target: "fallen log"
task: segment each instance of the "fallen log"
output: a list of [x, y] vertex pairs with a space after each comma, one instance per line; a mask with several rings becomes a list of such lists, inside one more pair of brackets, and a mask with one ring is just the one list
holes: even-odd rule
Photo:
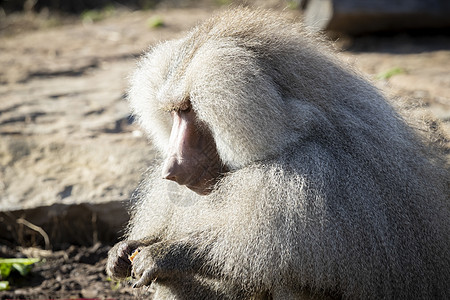
[[304, 15], [306, 24], [314, 31], [321, 31], [321, 30], [351, 34], [359, 34], [371, 32], [411, 30], [418, 29], [450, 29], [450, 1], [446, 0], [379, 0], [375, 1], [371, 0], [308, 0], [305, 7]]

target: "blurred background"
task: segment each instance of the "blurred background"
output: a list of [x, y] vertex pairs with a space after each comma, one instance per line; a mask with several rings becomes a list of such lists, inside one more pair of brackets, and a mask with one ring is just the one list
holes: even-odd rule
[[[0, 298], [122, 298], [133, 297], [133, 292], [126, 284], [118, 285], [107, 280], [104, 269], [108, 249], [121, 236], [128, 217], [129, 200], [145, 172], [157, 155], [141, 130], [134, 124], [126, 103], [127, 77], [135, 66], [136, 60], [146, 49], [159, 41], [178, 37], [214, 12], [235, 5], [267, 8], [285, 12], [286, 17], [303, 22], [314, 32], [322, 32], [334, 43], [340, 57], [356, 67], [395, 102], [416, 112], [432, 115], [437, 121], [430, 126], [440, 125], [447, 135], [450, 131], [450, 0], [417, 1], [413, 0], [388, 1], [352, 0], [249, 0], [245, 1], [213, 0], [135, 0], [127, 1], [91, 0], [0, 0], [0, 258], [40, 258], [27, 275], [13, 270], [7, 274], [2, 271]], [[12, 264], [0, 259], [0, 267]], [[450, 144], [444, 133], [442, 143]]]

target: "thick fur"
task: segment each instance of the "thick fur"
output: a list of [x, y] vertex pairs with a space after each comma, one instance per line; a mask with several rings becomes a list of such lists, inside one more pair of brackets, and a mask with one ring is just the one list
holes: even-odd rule
[[132, 79], [129, 101], [139, 121], [164, 156], [171, 129], [170, 115], [163, 108], [189, 99], [198, 116], [212, 131], [221, 159], [231, 169], [209, 196], [201, 196], [160, 178], [160, 166], [149, 172], [147, 180], [140, 189], [139, 199], [135, 205], [127, 239], [156, 238], [163, 241], [188, 241], [203, 262], [202, 268], [211, 276], [203, 278], [198, 274], [187, 275], [184, 281], [155, 282], [157, 297], [197, 299], [216, 297], [232, 299], [263, 296], [283, 299], [301, 297], [306, 294], [361, 299], [450, 299], [450, 234], [449, 177], [444, 160], [428, 148], [371, 84], [335, 58], [328, 48], [307, 33], [300, 25], [285, 22], [283, 17], [269, 12], [235, 9], [216, 16], [195, 28], [183, 38], [156, 45], [142, 60]]

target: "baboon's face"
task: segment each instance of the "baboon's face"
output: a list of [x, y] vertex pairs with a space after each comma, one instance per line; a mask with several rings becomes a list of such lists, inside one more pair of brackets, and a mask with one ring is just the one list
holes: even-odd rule
[[210, 131], [204, 123], [197, 119], [196, 114], [189, 103], [183, 107], [170, 111], [173, 123], [169, 141], [168, 150], [162, 173], [163, 178], [174, 181], [181, 185], [184, 185], [190, 189], [201, 195], [206, 195], [210, 193], [213, 187], [223, 173], [227, 171], [219, 156], [214, 139]]

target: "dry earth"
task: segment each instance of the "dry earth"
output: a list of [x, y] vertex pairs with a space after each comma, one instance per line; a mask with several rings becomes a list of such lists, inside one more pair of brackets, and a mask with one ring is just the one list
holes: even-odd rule
[[[6, 224], [8, 216], [25, 216], [23, 209], [60, 205], [115, 203], [127, 201], [140, 180], [140, 176], [156, 155], [141, 131], [133, 125], [124, 97], [127, 84], [126, 77], [134, 67], [136, 58], [151, 44], [177, 36], [211, 14], [211, 9], [181, 9], [138, 12], [122, 12], [99, 22], [88, 24], [75, 21], [68, 25], [38, 30], [28, 30], [12, 35], [0, 30], [0, 213], [0, 228], [6, 228], [0, 236], [0, 257], [35, 256], [44, 258], [27, 278], [13, 277], [11, 291], [0, 292], [0, 298], [119, 298], [134, 297], [128, 285], [118, 289], [106, 279], [104, 272], [106, 254], [109, 246], [97, 243], [98, 237], [88, 238], [87, 247], [58, 245], [66, 251], [45, 251], [32, 248], [17, 248], [19, 241], [24, 247], [34, 243], [42, 245], [42, 237], [29, 240], [17, 227]], [[450, 37], [441, 35], [418, 36], [401, 35], [340, 40], [338, 44], [348, 50], [338, 54], [360, 69], [391, 97], [425, 109], [441, 120], [446, 131], [450, 131]], [[149, 28], [148, 19], [158, 15], [165, 22], [163, 27]], [[399, 73], [387, 79], [376, 79], [378, 75], [396, 69]], [[75, 228], [77, 214], [72, 214], [66, 221]], [[120, 226], [124, 223], [123, 215], [119, 218]]]

